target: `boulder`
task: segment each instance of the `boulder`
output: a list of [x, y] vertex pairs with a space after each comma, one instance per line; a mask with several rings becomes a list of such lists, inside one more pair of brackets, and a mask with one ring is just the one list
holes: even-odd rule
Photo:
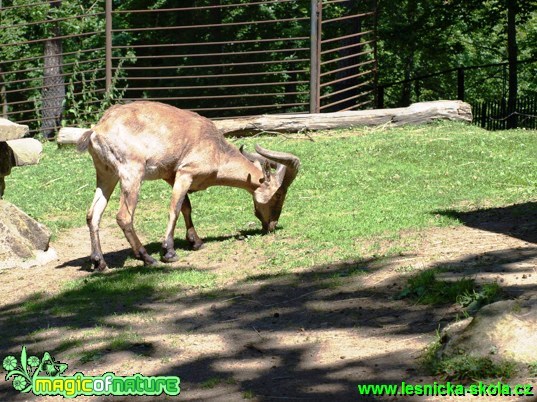
[[28, 126], [15, 123], [3, 118], [0, 118], [0, 142], [5, 141], [22, 138], [30, 131]]
[[443, 333], [442, 340], [443, 346], [440, 352], [440, 357], [451, 357], [457, 355], [464, 354], [479, 358], [489, 358], [494, 361], [498, 360], [512, 361], [522, 366], [537, 362], [537, 312], [537, 298], [531, 298], [527, 300], [509, 300], [496, 302], [483, 307], [475, 316], [447, 327]]
[[5, 189], [5, 182], [4, 177], [10, 175], [12, 167], [16, 164], [15, 156], [11, 148], [6, 142], [0, 142], [0, 199], [2, 199]]
[[49, 249], [49, 244], [51, 235], [49, 230], [43, 225], [39, 223], [12, 204], [4, 200], [0, 200], [0, 268], [9, 268], [31, 266], [55, 257], [55, 253]]
[[16, 166], [20, 166], [33, 165], [38, 164], [40, 158], [42, 153], [43, 147], [40, 141], [32, 138], [23, 138], [7, 141], [7, 143], [13, 151], [15, 158]]

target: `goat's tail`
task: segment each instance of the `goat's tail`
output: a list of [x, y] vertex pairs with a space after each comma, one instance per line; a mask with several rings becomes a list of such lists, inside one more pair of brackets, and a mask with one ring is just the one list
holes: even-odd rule
[[77, 142], [77, 150], [80, 152], [85, 152], [88, 148], [90, 140], [91, 135], [93, 134], [93, 130], [89, 130], [85, 132], [84, 132]]

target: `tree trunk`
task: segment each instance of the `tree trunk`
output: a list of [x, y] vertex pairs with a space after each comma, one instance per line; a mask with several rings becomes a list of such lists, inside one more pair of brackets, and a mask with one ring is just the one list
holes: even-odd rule
[[414, 67], [414, 60], [413, 49], [411, 53], [406, 60], [404, 70], [404, 82], [402, 85], [402, 89], [400, 105], [402, 107], [410, 106], [411, 102], [412, 84], [411, 78]]
[[[402, 89], [400, 105], [402, 107], [406, 107], [410, 105], [412, 101], [412, 83], [410, 80], [415, 68], [415, 46], [414, 37], [409, 40], [408, 54], [403, 58], [404, 62], [404, 79], [405, 81], [402, 85]], [[408, 0], [406, 12], [409, 25], [414, 25], [416, 22], [416, 16], [417, 2], [414, 0]]]
[[0, 117], [7, 119], [8, 107], [7, 102], [7, 98], [5, 82], [3, 77], [4, 77], [2, 69], [0, 68], [0, 93], [1, 113]]
[[[46, 41], [44, 45], [44, 70], [42, 102], [42, 110], [41, 114], [42, 120], [41, 130], [44, 137], [48, 139], [54, 139], [55, 131], [60, 125], [61, 116], [65, 97], [65, 87], [64, 78], [62, 75], [63, 55], [62, 46], [62, 39], [55, 39], [61, 35], [60, 28], [56, 21], [53, 28], [54, 37]], [[50, 7], [61, 7], [61, 1], [50, 1]]]
[[507, 23], [508, 43], [507, 47], [508, 52], [509, 72], [509, 84], [507, 129], [517, 128], [516, 102], [517, 98], [518, 82], [517, 62], [518, 50], [516, 34], [516, 17], [518, 9], [517, 0], [507, 0], [508, 25]]

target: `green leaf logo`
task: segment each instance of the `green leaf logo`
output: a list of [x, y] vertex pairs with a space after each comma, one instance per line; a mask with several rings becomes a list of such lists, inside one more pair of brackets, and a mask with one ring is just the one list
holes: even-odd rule
[[39, 358], [35, 356], [31, 356], [28, 360], [28, 365], [31, 367], [38, 367], [40, 363], [40, 359]]
[[41, 360], [36, 356], [32, 356], [28, 357], [26, 347], [23, 345], [19, 361], [15, 356], [9, 355], [3, 359], [2, 366], [7, 372], [5, 380], [7, 381], [12, 378], [12, 384], [15, 390], [25, 393], [32, 391], [33, 380], [43, 372], [48, 376], [61, 376], [67, 369], [69, 365], [54, 360], [49, 352], [45, 352]]
[[67, 370], [68, 366], [67, 364], [55, 361], [50, 354], [47, 352], [43, 355], [42, 364], [44, 370], [48, 376], [59, 376]]
[[5, 370], [10, 371], [15, 369], [17, 365], [17, 359], [13, 356], [7, 356], [3, 361], [3, 366]]
[[22, 391], [27, 387], [28, 383], [26, 378], [22, 376], [16, 376], [13, 381], [13, 386], [16, 390], [21, 391]]

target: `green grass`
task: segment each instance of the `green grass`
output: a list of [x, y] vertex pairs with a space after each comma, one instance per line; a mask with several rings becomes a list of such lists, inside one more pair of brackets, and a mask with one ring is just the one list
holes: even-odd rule
[[[537, 177], [537, 136], [535, 131], [488, 132], [474, 126], [450, 123], [442, 123], [433, 125], [379, 130], [336, 131], [312, 135], [316, 142], [275, 137], [233, 140], [251, 150], [256, 142], [268, 148], [296, 153], [302, 160], [302, 170], [290, 189], [280, 221], [280, 229], [267, 241], [263, 236], [249, 236], [246, 241], [249, 249], [259, 251], [263, 258], [260, 268], [286, 270], [306, 267], [360, 257], [360, 243], [374, 242], [376, 237], [396, 236], [399, 231], [460, 224], [455, 217], [438, 212], [448, 210], [464, 211], [486, 207], [502, 206], [535, 200]], [[5, 197], [48, 226], [57, 234], [63, 229], [85, 225], [85, 212], [93, 196], [94, 172], [89, 155], [76, 153], [73, 149], [58, 149], [52, 144], [45, 144], [44, 157], [38, 166], [16, 168], [8, 178]], [[237, 243], [233, 237], [241, 231], [261, 227], [254, 215], [251, 197], [244, 191], [231, 188], [216, 187], [191, 195], [194, 221], [201, 237], [219, 239], [221, 259], [234, 252]], [[170, 188], [165, 182], [144, 182], [135, 221], [136, 228], [151, 242], [160, 242], [166, 225]], [[106, 214], [114, 217], [118, 204], [117, 188]], [[185, 229], [180, 221], [176, 237], [183, 238]]]
[[130, 331], [125, 331], [120, 334], [112, 338], [108, 345], [108, 348], [114, 351], [128, 349], [132, 345], [138, 343], [142, 343], [143, 339], [140, 335], [134, 332]]
[[409, 278], [405, 287], [396, 297], [397, 299], [408, 298], [422, 304], [439, 305], [451, 303], [458, 303], [461, 307], [465, 307], [468, 313], [473, 313], [483, 306], [491, 303], [500, 299], [502, 295], [502, 291], [500, 286], [496, 282], [479, 285], [472, 279], [466, 277], [455, 280], [442, 280], [438, 279], [438, 274], [443, 270], [439, 269], [428, 269], [417, 274]]
[[492, 379], [508, 379], [517, 373], [516, 362], [505, 360], [492, 360], [491, 358], [474, 356], [470, 354], [463, 354], [451, 356], [440, 356], [439, 353], [442, 347], [440, 332], [437, 331], [436, 340], [426, 349], [424, 354], [421, 359], [421, 363], [424, 369], [433, 375], [441, 376], [444, 380], [453, 381], [472, 381]]
[[475, 312], [484, 305], [492, 303], [501, 299], [503, 295], [503, 291], [498, 283], [494, 282], [495, 283], [488, 283], [484, 284], [478, 289], [473, 289], [470, 291], [464, 293], [457, 298], [457, 301], [463, 308], [464, 306], [469, 313], [473, 313]]
[[143, 312], [136, 307], [140, 300], [157, 300], [161, 298], [175, 295], [186, 289], [209, 289], [215, 285], [216, 279], [216, 274], [195, 270], [169, 270], [162, 268], [153, 268], [149, 271], [143, 267], [126, 268], [105, 274], [95, 274], [83, 279], [68, 282], [60, 294], [46, 298], [40, 294], [36, 294], [30, 298], [30, 302], [23, 303], [23, 313], [30, 314], [45, 310], [56, 316], [69, 316], [76, 315], [97, 321], [102, 317], [107, 317], [110, 313], [119, 314], [123, 313], [128, 314]]
[[537, 362], [532, 362], [528, 367], [530, 375], [534, 377], [536, 377], [537, 375]]
[[237, 381], [230, 377], [228, 378], [215, 377], [211, 377], [201, 383], [201, 387], [207, 389], [211, 389], [222, 384], [229, 385], [236, 385]]
[[407, 285], [398, 296], [398, 298], [410, 298], [421, 304], [428, 304], [437, 305], [450, 303], [454, 303], [463, 295], [468, 294], [474, 290], [475, 286], [475, 282], [469, 278], [464, 278], [453, 281], [438, 280], [436, 270], [431, 269], [419, 273], [409, 279]]

